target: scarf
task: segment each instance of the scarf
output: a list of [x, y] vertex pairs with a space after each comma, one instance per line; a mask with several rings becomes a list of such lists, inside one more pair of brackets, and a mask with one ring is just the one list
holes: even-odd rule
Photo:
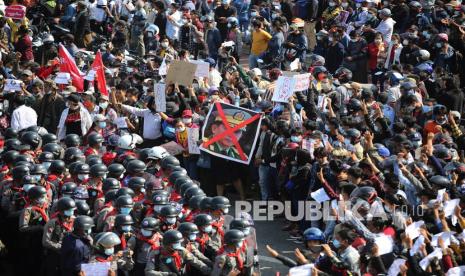
[[127, 245], [126, 238], [125, 239], [125, 234], [123, 233], [120, 238], [121, 242], [121, 248], [122, 250], [126, 249]]
[[60, 226], [67, 232], [71, 232], [73, 227], [74, 220], [72, 219], [68, 222], [64, 222], [59, 218], [57, 218], [57, 222], [59, 226]]
[[181, 257], [178, 251], [174, 251], [173, 253], [169, 253], [165, 251], [162, 251], [161, 254], [162, 256], [167, 257], [172, 257], [174, 260], [174, 262], [178, 271], [182, 268], [181, 267], [182, 262]]
[[150, 245], [152, 250], [157, 250], [161, 247], [157, 245], [158, 240], [154, 239], [155, 236], [153, 236], [150, 238], [148, 238], [140, 234], [137, 234], [136, 238]]
[[32, 210], [40, 213], [41, 216], [44, 221], [44, 222], [48, 222], [49, 218], [48, 215], [47, 215], [44, 207], [32, 206], [31, 209]]
[[236, 259], [237, 265], [240, 271], [241, 269], [242, 271], [244, 265], [243, 260], [241, 254], [241, 248], [240, 250], [239, 248], [234, 251], [236, 252], [232, 252], [225, 254], [229, 257], [234, 257]]
[[223, 240], [224, 235], [224, 231], [223, 227], [224, 223], [224, 219], [222, 216], [218, 221], [214, 221], [212, 224], [212, 226], [216, 228], [217, 232], [219, 233]]
[[111, 262], [113, 260], [113, 256], [110, 256], [106, 258], [98, 257], [96, 257], [96, 260], [99, 262]]
[[206, 252], [205, 251], [206, 244], [209, 239], [209, 235], [207, 233], [203, 233], [202, 235], [197, 237], [196, 240], [199, 244], [199, 246], [201, 250], [202, 253]]

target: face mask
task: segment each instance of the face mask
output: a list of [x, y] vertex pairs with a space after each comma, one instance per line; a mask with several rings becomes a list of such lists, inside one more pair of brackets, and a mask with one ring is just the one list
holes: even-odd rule
[[36, 181], [40, 182], [41, 178], [41, 175], [32, 175], [32, 176]]
[[210, 225], [206, 226], [203, 228], [203, 230], [206, 234], [207, 233], [211, 233], [212, 231], [212, 226]]
[[108, 102], [101, 102], [100, 104], [99, 102], [99, 107], [103, 108], [101, 109], [106, 109], [108, 106]]
[[396, 40], [392, 40], [392, 42], [395, 46], [396, 45], [400, 43]]
[[243, 243], [241, 240], [240, 242], [236, 243], [236, 248], [241, 248]]
[[167, 218], [166, 221], [166, 223], [170, 225], [174, 225], [176, 222], [176, 218]]
[[250, 228], [245, 228], [243, 231], [244, 235], [247, 236], [250, 234]]
[[404, 39], [402, 44], [405, 46], [407, 46], [409, 42], [407, 41], [409, 40]]
[[130, 232], [132, 228], [131, 225], [124, 225], [126, 226], [122, 226], [121, 228], [123, 232]]
[[99, 128], [103, 129], [106, 128], [106, 122], [98, 122], [98, 124]]
[[435, 44], [437, 48], [442, 48], [442, 43], [439, 42]]
[[227, 25], [228, 28], [231, 28], [232, 26], [229, 22]]
[[41, 197], [43, 198], [39, 198], [37, 201], [38, 204], [42, 205], [46, 203], [47, 202], [47, 198], [45, 197]]
[[114, 248], [109, 248], [105, 249], [104, 253], [106, 254], [104, 255], [110, 256], [114, 254]]
[[89, 177], [89, 175], [87, 174], [78, 174], [78, 179], [82, 181], [84, 181], [88, 179]]
[[152, 231], [144, 229], [141, 229], [141, 233], [144, 237], [148, 237], [152, 236]]
[[127, 215], [131, 212], [132, 208], [130, 207], [122, 207], [120, 211], [121, 214]]
[[251, 17], [256, 17], [257, 15], [257, 13], [256, 12], [252, 12], [251, 15]]
[[182, 250], [183, 248], [180, 242], [178, 243], [176, 243], [172, 245], [172, 248], [175, 250]]
[[329, 6], [332, 7], [336, 6], [335, 5], [335, 3], [333, 2], [329, 2]]
[[182, 128], [176, 128], [176, 131], [179, 132], [183, 132], [185, 129], [185, 127], [180, 127]]
[[154, 208], [155, 213], [159, 213], [162, 208], [165, 206], [163, 205], [156, 205], [152, 208]]
[[190, 118], [183, 118], [182, 120], [184, 124], [191, 124], [192, 123], [192, 119]]
[[435, 120], [437, 124], [442, 125], [446, 123], [447, 121], [447, 119], [445, 118], [443, 119], [439, 119]]
[[86, 231], [87, 235], [90, 235], [92, 231], [92, 229], [87, 229]]
[[69, 217], [73, 216], [74, 214], [74, 209], [68, 209], [70, 210], [65, 210], [64, 212], [64, 216]]
[[34, 186], [36, 185], [32, 184], [26, 184], [24, 186], [23, 184], [23, 189], [25, 192], [29, 192], [27, 191]]
[[346, 2], [344, 2], [340, 5], [344, 8], [346, 8], [350, 5]]
[[275, 13], [274, 12], [271, 16], [273, 20], [274, 19], [278, 17], [279, 16]]
[[161, 47], [166, 48], [167, 48], [169, 44], [166, 42], [162, 42], [161, 45]]
[[195, 234], [190, 234], [188, 237], [189, 241], [195, 241], [197, 237], [197, 235]]
[[340, 248], [341, 244], [340, 243], [337, 239], [334, 239], [333, 242], [333, 246], [336, 248]]
[[425, 38], [425, 39], [429, 39], [431, 36], [427, 31], [423, 31], [422, 34]]
[[302, 139], [298, 136], [291, 136], [291, 141], [295, 143], [299, 143], [301, 140]]
[[356, 8], [360, 8], [361, 6], [361, 4], [360, 3], [356, 3]]
[[229, 208], [225, 208], [221, 211], [225, 214], [227, 214], [229, 212]]

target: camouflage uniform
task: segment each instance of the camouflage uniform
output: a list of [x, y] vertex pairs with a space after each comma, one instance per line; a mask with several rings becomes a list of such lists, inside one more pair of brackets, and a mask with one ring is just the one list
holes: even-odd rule
[[179, 275], [183, 275], [187, 264], [199, 270], [202, 275], [210, 275], [211, 269], [204, 263], [195, 257], [195, 256], [185, 249], [171, 253], [167, 252], [164, 248], [160, 250], [152, 250], [149, 256], [145, 271], [145, 276], [152, 276]]
[[226, 276], [232, 271], [236, 269], [242, 272], [245, 260], [245, 255], [240, 248], [235, 251], [230, 251], [226, 250], [222, 253], [216, 257], [215, 262], [211, 276]]

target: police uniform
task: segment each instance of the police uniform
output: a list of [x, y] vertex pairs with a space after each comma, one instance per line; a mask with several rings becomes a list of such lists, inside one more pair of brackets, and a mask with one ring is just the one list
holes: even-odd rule
[[[99, 199], [104, 198], [104, 194], [102, 190], [102, 185], [103, 185], [102, 181], [98, 180], [97, 181], [90, 179], [86, 184], [89, 197], [87, 200], [88, 205], [91, 206], [95, 206], [95, 203], [97, 199]], [[95, 210], [94, 208], [93, 211]]]
[[71, 232], [73, 224], [73, 219], [67, 222], [63, 221], [59, 216], [52, 218], [45, 224], [42, 239], [42, 244], [45, 250], [45, 256], [46, 254], [45, 263], [46, 275], [60, 275], [59, 266], [60, 252], [63, 238], [66, 234]]
[[118, 270], [119, 271], [124, 272], [128, 272], [132, 270], [134, 265], [134, 263], [131, 256], [129, 251], [124, 251], [122, 256], [120, 257], [114, 256], [116, 255], [108, 256], [96, 253], [91, 256], [89, 263], [108, 262], [110, 262], [110, 270], [114, 271], [116, 274]]
[[213, 265], [213, 262], [202, 253], [198, 248], [198, 244], [194, 242], [188, 242], [185, 247], [191, 253], [198, 259], [210, 267]]
[[216, 255], [216, 253], [220, 248], [220, 246], [212, 241], [210, 235], [207, 233], [199, 233], [196, 242], [198, 244], [198, 248], [202, 254], [209, 258], [213, 260]]
[[161, 241], [162, 235], [156, 232], [152, 237], [145, 237], [139, 234], [136, 235], [135, 252], [134, 258], [135, 262], [135, 272], [135, 276], [144, 275], [144, 271], [149, 257], [150, 252], [154, 250], [159, 250], [161, 245]]
[[183, 275], [187, 264], [197, 269], [203, 275], [210, 275], [211, 269], [204, 263], [195, 257], [195, 256], [185, 249], [175, 251], [170, 253], [164, 249], [159, 250], [152, 250], [149, 256], [145, 271], [145, 276], [156, 276], [171, 275], [174, 273], [178, 275]]
[[211, 242], [215, 245], [215, 248], [221, 248], [223, 243], [224, 233], [225, 229], [224, 228], [224, 218], [225, 217], [221, 216], [218, 218], [213, 218], [212, 226], [213, 230], [211, 234], [210, 233], [210, 238]]
[[98, 209], [96, 213], [95, 211], [96, 230], [97, 232], [101, 232], [103, 228], [105, 223], [105, 219], [107, 218], [108, 214], [114, 212], [112, 211], [116, 209], [112, 206], [111, 202], [110, 202], [103, 205], [99, 211]]
[[239, 247], [233, 251], [226, 250], [216, 257], [215, 262], [211, 276], [226, 276], [232, 271], [236, 269], [240, 271], [244, 270], [245, 255]]

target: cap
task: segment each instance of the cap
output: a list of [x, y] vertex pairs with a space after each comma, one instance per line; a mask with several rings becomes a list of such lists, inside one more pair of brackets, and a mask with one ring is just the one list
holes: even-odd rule
[[442, 40], [443, 41], [449, 42], [448, 41], [448, 35], [444, 33], [440, 33], [439, 35], [438, 33], [438, 38]]
[[89, 95], [90, 95], [94, 94], [95, 90], [94, 91], [94, 87], [89, 87], [84, 93], [84, 94]]
[[211, 86], [208, 91], [208, 94], [211, 95], [215, 92], [219, 92], [219, 89], [217, 87], [213, 86]]
[[23, 76], [32, 76], [33, 74], [31, 70], [25, 69], [27, 70], [23, 70], [21, 74]]
[[[234, 127], [238, 125], [244, 121], [252, 117], [251, 116], [248, 112], [239, 111], [236, 109], [223, 109], [224, 114], [228, 122], [229, 126], [233, 128]], [[222, 122], [222, 117], [217, 114], [216, 113], [215, 120], [217, 123], [218, 121]], [[243, 131], [247, 130], [245, 126], [240, 129]]]
[[192, 111], [193, 110], [187, 109], [182, 112], [182, 117], [185, 118], [191, 118], [193, 116]]
[[77, 103], [79, 103], [80, 99], [80, 96], [74, 93], [70, 95], [66, 98], [70, 101]]
[[382, 9], [379, 13], [384, 16], [390, 17], [391, 15], [391, 10], [386, 8]]
[[389, 149], [383, 146], [384, 147], [379, 147], [377, 151], [378, 151], [378, 155], [380, 155], [382, 157], [386, 158], [390, 156], [390, 152]]
[[260, 69], [258, 68], [254, 68], [251, 70], [255, 76], [262, 76], [262, 73]]
[[216, 61], [214, 59], [210, 58], [206, 58], [204, 61], [210, 64], [210, 67], [215, 67], [216, 65]]

